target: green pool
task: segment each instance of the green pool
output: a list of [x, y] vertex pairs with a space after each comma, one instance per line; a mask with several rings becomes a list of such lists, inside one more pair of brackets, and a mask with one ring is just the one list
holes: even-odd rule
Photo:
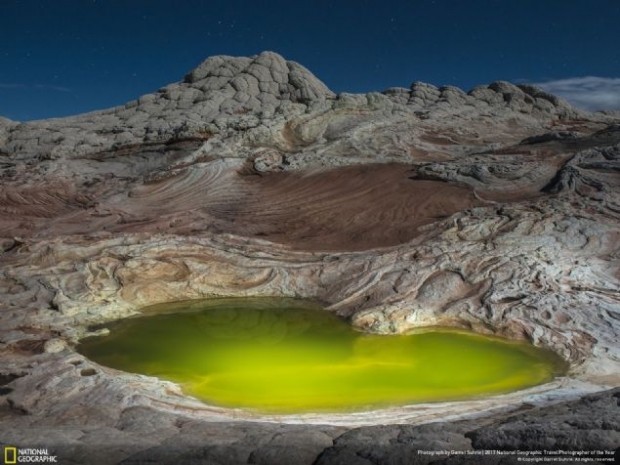
[[109, 325], [110, 335], [83, 339], [77, 350], [100, 364], [126, 371], [157, 376], [180, 383], [186, 392], [212, 405], [246, 408], [264, 412], [281, 413], [332, 411], [349, 411], [422, 402], [464, 399], [511, 391], [547, 382], [563, 370], [563, 362], [554, 354], [527, 344], [442, 328], [429, 328], [407, 335], [370, 335], [355, 331], [346, 322], [310, 303], [291, 299], [270, 298], [232, 299], [227, 298], [175, 303], [150, 307], [139, 317], [121, 320]]

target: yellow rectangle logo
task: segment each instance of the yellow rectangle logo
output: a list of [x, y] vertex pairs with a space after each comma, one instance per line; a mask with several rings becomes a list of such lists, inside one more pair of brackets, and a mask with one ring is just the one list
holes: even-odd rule
[[5, 446], [4, 449], [4, 461], [5, 465], [12, 465], [17, 463], [17, 447]]

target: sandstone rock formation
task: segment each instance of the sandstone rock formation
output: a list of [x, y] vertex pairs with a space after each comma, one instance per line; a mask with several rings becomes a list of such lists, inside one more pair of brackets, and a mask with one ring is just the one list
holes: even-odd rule
[[[420, 83], [363, 95], [335, 94], [302, 66], [268, 51], [252, 58], [213, 57], [178, 82], [117, 108], [68, 118], [22, 123], [0, 118], [0, 426], [0, 443], [40, 444], [35, 436], [66, 447], [73, 463], [80, 463], [98, 441], [115, 446], [97, 456], [104, 463], [145, 463], [152, 455], [139, 456], [144, 449], [164, 455], [168, 443], [178, 444], [180, 431], [193, 430], [189, 442], [213, 435], [221, 439], [183, 459], [187, 463], [275, 463], [276, 451], [298, 443], [299, 463], [310, 463], [340, 435], [354, 425], [407, 424], [387, 428], [389, 438], [401, 437], [394, 427], [485, 416], [496, 422], [526, 403], [561, 416], [549, 406], [620, 384], [620, 119], [614, 114], [585, 113], [534, 87], [498, 82], [469, 91]], [[149, 304], [211, 296], [279, 295], [315, 299], [363, 330], [385, 333], [400, 332], [422, 325], [450, 325], [527, 340], [559, 352], [571, 366], [567, 376], [535, 389], [485, 400], [408, 407], [355, 415], [311, 415], [276, 418], [206, 406], [182, 395], [178, 386], [157, 379], [118, 372], [98, 366], [75, 353], [75, 344], [96, 325], [135, 314]], [[494, 439], [483, 431], [467, 437], [451, 427], [436, 441], [485, 449]], [[346, 449], [344, 435], [317, 462], [326, 463]], [[400, 463], [388, 455], [370, 458], [356, 453], [360, 463]], [[616, 436], [594, 436], [590, 445], [606, 448]], [[617, 412], [602, 430], [617, 431]], [[178, 451], [163, 460], [178, 463]]]

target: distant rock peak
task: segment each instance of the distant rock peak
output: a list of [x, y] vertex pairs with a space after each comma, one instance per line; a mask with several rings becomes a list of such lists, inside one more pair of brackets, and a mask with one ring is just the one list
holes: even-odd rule
[[214, 56], [209, 58], [185, 76], [184, 82], [203, 91], [216, 91], [230, 87], [240, 94], [236, 97], [240, 100], [260, 97], [263, 93], [280, 99], [286, 99], [297, 102], [305, 102], [332, 98], [336, 95], [322, 82], [303, 66], [295, 62], [286, 60], [279, 54], [272, 52], [262, 52], [261, 54], [251, 57]]

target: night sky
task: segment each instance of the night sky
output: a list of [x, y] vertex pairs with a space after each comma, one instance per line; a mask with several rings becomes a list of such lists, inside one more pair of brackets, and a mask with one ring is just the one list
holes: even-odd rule
[[450, 84], [466, 89], [500, 79], [516, 82], [541, 83], [588, 109], [620, 108], [620, 0], [483, 0], [335, 1], [141, 0], [0, 0], [0, 114], [18, 121], [68, 115], [118, 105], [178, 80], [207, 57], [220, 54], [249, 56], [270, 49], [307, 67], [334, 91], [363, 92], [407, 85], [417, 80], [439, 85]]

